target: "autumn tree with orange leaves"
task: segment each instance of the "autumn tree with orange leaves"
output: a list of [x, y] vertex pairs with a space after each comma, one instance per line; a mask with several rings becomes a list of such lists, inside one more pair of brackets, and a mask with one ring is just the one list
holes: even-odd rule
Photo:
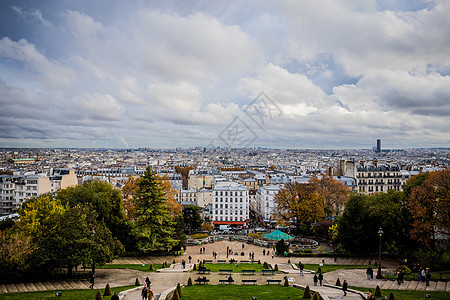
[[407, 197], [407, 206], [412, 216], [413, 221], [410, 233], [412, 238], [420, 243], [424, 248], [436, 250], [436, 243], [438, 234], [448, 240], [450, 225], [450, 169], [424, 173], [413, 177], [408, 180], [405, 186], [405, 190]]
[[332, 177], [333, 176], [324, 175], [320, 180], [315, 176], [308, 181], [314, 188], [317, 191], [323, 196], [324, 202], [324, 206], [325, 212], [328, 217], [335, 216], [341, 214], [349, 197], [349, 189], [342, 183]]
[[296, 225], [297, 231], [300, 229], [301, 225], [307, 225], [321, 220], [324, 216], [324, 200], [323, 195], [316, 190], [314, 185], [310, 184], [288, 183], [279, 191], [274, 200], [276, 205], [274, 212], [274, 216], [280, 225], [287, 225], [291, 222]]

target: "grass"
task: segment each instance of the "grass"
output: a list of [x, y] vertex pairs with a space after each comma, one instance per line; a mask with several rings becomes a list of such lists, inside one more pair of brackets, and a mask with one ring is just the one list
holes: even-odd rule
[[108, 265], [98, 266], [95, 268], [102, 269], [130, 269], [148, 272], [153, 272], [159, 269], [162, 269], [162, 264], [153, 264], [154, 271], [150, 271], [149, 268], [150, 264], [145, 264], [143, 267], [142, 264], [106, 264]]
[[[431, 272], [431, 281], [437, 281], [441, 280], [448, 281], [450, 280], [450, 272], [448, 271], [443, 271], [441, 272]], [[419, 279], [419, 275], [416, 273], [412, 273], [404, 276], [404, 280], [417, 280]], [[396, 274], [392, 274], [392, 275], [385, 276], [385, 278], [390, 279], [396, 279], [397, 275]]]
[[[21, 300], [28, 299], [32, 300], [45, 299], [53, 299], [76, 300], [90, 300], [95, 299], [96, 294], [98, 289], [92, 289], [94, 290], [86, 289], [82, 290], [62, 290], [62, 297], [55, 297], [55, 290], [51, 291], [29, 292], [14, 293], [0, 294], [0, 300]], [[121, 287], [117, 287], [111, 288], [112, 293], [130, 289], [136, 286], [123, 286]], [[110, 296], [105, 296], [104, 299], [110, 299]], [[100, 289], [103, 295], [104, 289]]]
[[[386, 296], [389, 297], [390, 293], [393, 293], [396, 300], [412, 300], [425, 299], [426, 293], [431, 295], [430, 299], [445, 300], [450, 299], [450, 292], [440, 291], [427, 291], [405, 290], [396, 290], [382, 289], [381, 291], [382, 297]], [[366, 288], [354, 287], [349, 287], [351, 289], [357, 290], [359, 291], [366, 292], [370, 289]], [[371, 290], [373, 294], [376, 290], [372, 288]], [[378, 297], [375, 299], [383, 299]]]
[[241, 273], [243, 269], [244, 270], [255, 270], [255, 272], [260, 272], [264, 269], [262, 264], [252, 263], [235, 263], [237, 264], [229, 263], [224, 263], [208, 264], [209, 263], [205, 264], [206, 269], [210, 269], [212, 273], [213, 272], [219, 272], [220, 269], [226, 269], [233, 270], [233, 273]]
[[291, 287], [286, 287], [279, 285], [267, 285], [261, 286], [257, 285], [253, 286], [241, 285], [206, 285], [202, 286], [192, 286], [183, 288], [182, 291], [183, 295], [181, 299], [183, 300], [198, 299], [231, 300], [250, 299], [255, 296], [259, 300], [288, 299], [302, 299], [303, 295], [303, 291], [299, 289]]
[[[325, 265], [321, 267], [322, 273], [325, 273], [337, 270], [344, 269], [366, 269], [370, 266], [368, 265]], [[317, 264], [304, 264], [304, 268], [305, 270], [318, 271], [319, 265]], [[374, 277], [376, 273], [376, 267], [372, 266], [374, 270]]]

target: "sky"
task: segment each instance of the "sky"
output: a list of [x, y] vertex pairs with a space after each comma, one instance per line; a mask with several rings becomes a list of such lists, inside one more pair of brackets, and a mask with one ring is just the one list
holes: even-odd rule
[[0, 147], [165, 148], [200, 146], [343, 149], [348, 148], [371, 148], [379, 137], [384, 148], [450, 147], [450, 1], [418, 0], [359, 0], [195, 1], [43, 0], [39, 1], [1, 0], [0, 5]]

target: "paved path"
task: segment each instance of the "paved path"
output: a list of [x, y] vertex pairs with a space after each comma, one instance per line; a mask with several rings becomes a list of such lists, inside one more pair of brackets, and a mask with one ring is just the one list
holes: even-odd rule
[[[293, 283], [303, 286], [309, 285], [313, 286], [313, 274], [305, 272], [305, 276], [300, 276], [299, 271], [288, 262], [288, 258], [263, 255], [263, 249], [272, 251], [272, 249], [263, 248], [255, 245], [245, 244], [242, 249], [242, 242], [234, 241], [223, 241], [213, 243], [188, 247], [185, 256], [173, 256], [138, 258], [119, 258], [114, 260], [113, 264], [160, 264], [164, 262], [171, 263], [175, 260], [176, 264], [172, 269], [152, 273], [126, 269], [96, 269], [97, 276], [94, 288], [104, 288], [108, 282], [114, 292], [114, 287], [134, 284], [137, 277], [142, 284], [146, 277], [150, 278], [155, 295], [159, 295], [164, 291], [174, 286], [178, 283], [185, 284], [190, 276], [193, 280], [198, 276], [195, 272], [191, 273], [186, 272], [193, 265], [188, 263], [188, 257], [192, 256], [192, 263], [196, 263], [205, 259], [212, 260], [212, 251], [218, 252], [217, 260], [228, 260], [232, 258], [239, 260], [249, 260], [249, 252], [255, 252], [255, 260], [269, 263], [273, 265], [277, 264], [285, 274], [277, 274], [273, 276], [232, 274], [237, 284], [241, 284], [241, 279], [251, 277], [257, 279], [257, 284], [265, 284], [268, 277], [283, 279], [285, 275], [294, 279]], [[366, 280], [365, 270], [359, 269], [343, 269], [324, 274], [324, 283], [334, 285], [338, 277], [342, 283], [345, 278], [351, 286], [359, 286], [373, 289], [378, 285], [384, 289], [400, 289], [423, 290], [431, 291], [435, 290], [450, 291], [450, 283], [442, 282], [431, 282], [430, 287], [425, 287], [425, 284], [416, 281], [406, 282], [399, 286], [396, 282], [376, 279], [372, 280]], [[0, 284], [0, 293], [6, 293], [51, 290], [76, 289], [86, 289], [89, 284], [87, 280], [73, 280], [71, 281], [57, 281], [11, 284]], [[324, 264], [362, 265], [368, 264], [371, 259], [339, 258], [334, 262], [332, 258], [324, 258]], [[316, 287], [321, 294], [325, 293], [329, 299], [338, 299], [343, 295], [340, 290], [324, 287]], [[290, 258], [291, 263], [317, 264], [322, 263], [322, 258], [307, 257], [303, 258]], [[218, 284], [219, 279], [225, 278], [225, 275], [211, 274], [206, 276], [210, 279], [212, 284]], [[398, 262], [391, 260], [383, 260], [382, 264], [388, 268], [394, 269]], [[128, 293], [126, 299], [139, 299], [140, 289]], [[231, 255], [227, 259], [226, 253], [227, 246], [239, 255]], [[181, 269], [181, 260], [187, 261], [186, 270]], [[206, 249], [205, 254], [200, 254], [201, 247]], [[244, 251], [244, 257], [239, 254]], [[345, 299], [351, 299], [348, 295]]]

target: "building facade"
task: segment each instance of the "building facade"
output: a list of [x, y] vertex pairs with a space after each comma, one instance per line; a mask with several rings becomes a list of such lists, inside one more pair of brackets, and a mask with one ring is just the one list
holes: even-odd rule
[[212, 194], [213, 203], [212, 208], [212, 220], [215, 227], [222, 225], [229, 225], [235, 227], [245, 227], [249, 220], [249, 193], [247, 188], [238, 183], [230, 181], [226, 181], [224, 182], [219, 182], [213, 187]]

